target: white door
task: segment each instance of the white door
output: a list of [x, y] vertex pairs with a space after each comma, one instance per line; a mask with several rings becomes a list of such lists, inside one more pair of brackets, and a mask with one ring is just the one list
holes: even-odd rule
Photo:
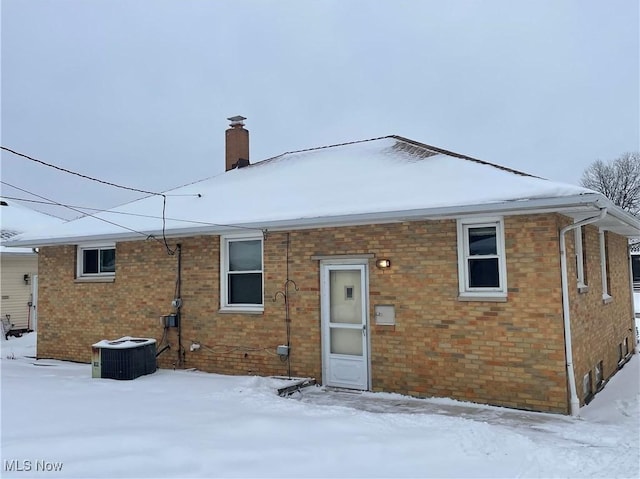
[[322, 264], [321, 269], [321, 304], [323, 351], [323, 382], [329, 386], [363, 390], [369, 389], [368, 359], [368, 299], [367, 264]]

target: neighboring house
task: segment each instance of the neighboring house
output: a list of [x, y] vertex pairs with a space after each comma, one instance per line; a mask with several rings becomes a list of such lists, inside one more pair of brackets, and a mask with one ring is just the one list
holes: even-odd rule
[[63, 220], [30, 209], [13, 202], [0, 201], [0, 221], [1, 229], [0, 252], [0, 286], [1, 290], [0, 317], [9, 319], [16, 329], [36, 329], [37, 313], [37, 276], [38, 272], [37, 255], [33, 248], [6, 248], [3, 243], [18, 234], [27, 231], [33, 231], [43, 228], [57, 226], [61, 224]]
[[636, 242], [632, 242], [629, 247], [630, 248], [632, 268], [632, 274], [633, 288], [635, 292], [640, 292], [640, 241]]
[[72, 221], [43, 235], [25, 234], [14, 245], [40, 247], [40, 325], [37, 356], [89, 362], [93, 342], [127, 335], [157, 338], [160, 367], [194, 368], [219, 373], [314, 377], [324, 385], [357, 390], [389, 391], [417, 396], [439, 396], [522, 409], [575, 414], [631, 356], [635, 347], [627, 238], [640, 235], [640, 222], [595, 191], [540, 178], [396, 136], [292, 152], [250, 165], [248, 132], [237, 116], [226, 133], [226, 173], [167, 192], [163, 222], [163, 196], [151, 196], [95, 216]]

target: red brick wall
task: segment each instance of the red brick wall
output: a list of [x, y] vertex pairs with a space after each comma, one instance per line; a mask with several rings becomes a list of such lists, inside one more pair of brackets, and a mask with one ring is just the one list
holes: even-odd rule
[[[374, 259], [369, 261], [370, 319], [376, 304], [394, 304], [396, 309], [396, 326], [376, 326], [371, 318], [372, 389], [422, 396], [443, 396], [511, 407], [566, 413], [567, 405], [558, 245], [558, 230], [563, 221], [559, 215], [536, 215], [504, 218], [509, 291], [508, 302], [458, 301], [456, 221], [447, 220], [293, 231], [289, 233], [289, 276], [300, 290], [289, 289], [291, 328], [291, 375], [321, 377], [319, 262], [310, 258], [315, 255], [370, 253], [393, 260], [391, 270], [377, 270]], [[161, 315], [170, 313], [176, 278], [177, 259], [154, 241], [118, 242], [116, 276], [113, 283], [79, 283], [74, 280], [75, 246], [41, 248], [38, 356], [89, 362], [92, 342], [128, 335], [162, 339]], [[218, 373], [274, 375], [287, 375], [287, 364], [274, 354], [277, 344], [286, 344], [285, 309], [281, 294], [273, 301], [277, 292], [283, 290], [286, 277], [287, 233], [269, 233], [264, 243], [265, 300], [263, 314], [219, 313], [219, 236], [182, 238], [182, 332], [184, 351], [180, 365], [175, 328], [171, 328], [167, 339], [172, 347], [159, 357], [161, 367], [191, 367]], [[615, 302], [601, 309], [605, 315], [617, 308], [617, 290], [623, 302], [622, 284], [612, 280]], [[587, 340], [578, 340], [580, 368], [591, 360], [582, 351]], [[192, 340], [203, 345], [197, 352], [188, 350]], [[622, 243], [616, 239], [611, 253], [618, 254]], [[591, 282], [596, 286], [595, 268], [590, 268]], [[610, 337], [619, 342], [620, 331]], [[575, 321], [583, 313], [576, 310]]]

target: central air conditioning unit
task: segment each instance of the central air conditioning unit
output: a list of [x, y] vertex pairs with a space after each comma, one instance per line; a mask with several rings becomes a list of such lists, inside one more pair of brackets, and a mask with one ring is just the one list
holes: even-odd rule
[[156, 340], [148, 338], [136, 338], [127, 336], [116, 340], [103, 340], [92, 345], [92, 378], [105, 378], [121, 380], [129, 380], [155, 372], [157, 368], [156, 361]]

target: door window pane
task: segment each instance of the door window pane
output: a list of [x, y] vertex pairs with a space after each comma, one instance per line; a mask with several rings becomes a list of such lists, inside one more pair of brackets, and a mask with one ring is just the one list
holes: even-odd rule
[[229, 271], [254, 271], [262, 269], [262, 255], [261, 240], [248, 240], [246, 241], [233, 241], [228, 243], [229, 255]]
[[363, 356], [363, 332], [359, 329], [344, 329], [332, 328], [330, 336], [331, 348], [330, 346], [331, 353], [358, 356]]
[[335, 323], [346, 323], [357, 324], [362, 323], [361, 272], [358, 270], [334, 270], [330, 272], [330, 322]]
[[228, 300], [229, 304], [262, 304], [262, 273], [245, 273], [241, 274], [228, 274]]

